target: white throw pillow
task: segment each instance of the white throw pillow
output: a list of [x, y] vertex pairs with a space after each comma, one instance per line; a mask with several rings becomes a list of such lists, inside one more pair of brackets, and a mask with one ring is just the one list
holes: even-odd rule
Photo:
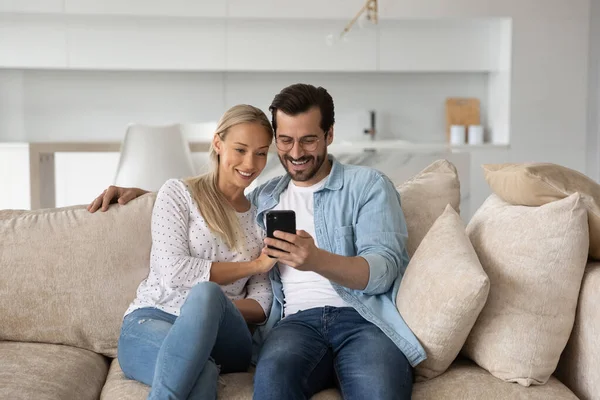
[[416, 381], [422, 381], [433, 378], [445, 372], [459, 353], [487, 299], [489, 288], [489, 281], [465, 232], [465, 226], [459, 216], [449, 204], [443, 213], [435, 222], [417, 249], [408, 266], [404, 276], [396, 299], [399, 312], [425, 349], [428, 358], [415, 368]]
[[526, 386], [544, 384], [554, 371], [573, 327], [580, 286], [587, 259], [589, 243], [587, 212], [579, 194], [575, 193], [566, 198], [538, 207], [516, 206], [508, 204], [496, 195], [491, 195], [476, 213], [467, 227], [467, 232], [483, 267], [490, 280], [490, 291], [488, 300], [470, 334], [464, 348], [464, 354], [498, 378]]
[[443, 213], [448, 203], [460, 214], [460, 184], [456, 167], [447, 160], [437, 160], [411, 179], [395, 188], [400, 192], [402, 208], [407, 224], [408, 234], [407, 249], [409, 256], [412, 256], [422, 240], [438, 217]]
[[596, 259], [600, 259], [600, 184], [581, 173], [559, 165], [548, 163], [524, 163], [520, 164], [491, 164], [483, 165], [485, 178], [495, 194], [513, 205], [539, 206], [564, 198], [574, 193], [580, 193], [582, 200], [588, 211], [590, 238], [590, 256]]

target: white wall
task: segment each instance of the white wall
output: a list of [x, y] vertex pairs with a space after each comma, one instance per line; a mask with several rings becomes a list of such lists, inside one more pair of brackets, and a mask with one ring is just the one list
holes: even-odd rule
[[0, 126], [0, 141], [24, 140], [33, 141], [52, 141], [121, 140], [127, 124], [133, 122], [156, 124], [178, 122], [207, 122], [217, 120], [226, 109], [234, 104], [245, 103], [256, 105], [268, 113], [268, 106], [277, 92], [291, 83], [304, 82], [326, 87], [334, 98], [338, 122], [337, 137], [367, 140], [362, 130], [369, 127], [368, 110], [376, 109], [379, 138], [398, 138], [419, 142], [443, 142], [445, 137], [444, 101], [448, 95], [476, 97], [482, 99], [482, 113], [485, 114], [487, 103], [487, 73], [329, 73], [185, 72], [40, 71], [33, 71], [0, 71], [0, 79], [7, 75], [22, 86], [13, 85], [5, 93], [5, 102], [15, 101], [11, 106], [0, 110], [0, 119], [6, 124], [18, 126], [25, 123], [17, 137]]
[[255, 101], [263, 110], [267, 110], [270, 103], [277, 92], [287, 85], [298, 82], [304, 82], [325, 87], [334, 99], [337, 120], [336, 133], [338, 139], [368, 139], [361, 130], [369, 127], [367, 111], [372, 109], [376, 110], [378, 139], [394, 138], [418, 142], [445, 142], [445, 124], [444, 103], [449, 94], [453, 96], [476, 97], [482, 99], [482, 114], [485, 114], [487, 107], [487, 74], [479, 73], [324, 73], [293, 73], [265, 74], [241, 73], [228, 75], [226, 83], [226, 99], [228, 108], [236, 102]]
[[26, 141], [24, 96], [25, 92], [23, 85], [24, 73], [20, 71], [0, 70], [0, 142], [19, 142]]
[[484, 180], [480, 165], [484, 163], [540, 161], [557, 163], [588, 174], [586, 167], [587, 119], [590, 0], [557, 0], [484, 2], [463, 0], [454, 2], [457, 13], [485, 13], [509, 15], [513, 17], [513, 50], [512, 65], [510, 147], [509, 151], [483, 151], [473, 153], [471, 161], [472, 166], [471, 181], [473, 208], [489, 195], [490, 191]]
[[222, 73], [171, 73], [52, 71], [20, 71], [23, 75], [23, 91], [26, 138], [30, 141], [117, 141], [122, 139], [128, 123], [135, 122], [154, 124], [177, 122], [199, 122], [213, 120], [222, 113], [224, 103], [222, 77]]

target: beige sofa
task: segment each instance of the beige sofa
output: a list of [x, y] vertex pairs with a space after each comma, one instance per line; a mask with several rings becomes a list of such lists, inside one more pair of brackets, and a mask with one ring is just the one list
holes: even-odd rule
[[[0, 210], [0, 399], [55, 399], [66, 400], [107, 399], [140, 400], [147, 396], [149, 387], [125, 378], [116, 359], [119, 330], [123, 313], [134, 296], [137, 285], [147, 275], [151, 242], [150, 219], [155, 195], [145, 195], [125, 207], [113, 206], [108, 212], [91, 214], [82, 206], [32, 211]], [[557, 371], [545, 385], [527, 387], [502, 381], [470, 361], [459, 357], [440, 377], [414, 384], [413, 399], [600, 399], [600, 309], [596, 306], [600, 301], [600, 262], [587, 265], [584, 276], [574, 329]], [[437, 198], [428, 197], [430, 204], [438, 203], [442, 205], [439, 215], [446, 204], [459, 201], [454, 193], [447, 196], [438, 193], [459, 189], [452, 182], [446, 187], [425, 171], [424, 180], [415, 179], [405, 185], [421, 185], [420, 189], [406, 186], [398, 188], [406, 198], [405, 208], [417, 203], [419, 190], [435, 187]], [[225, 375], [219, 389], [219, 399], [252, 399], [252, 373]], [[406, 211], [409, 227], [422, 220], [430, 226], [436, 215], [415, 215]], [[338, 391], [331, 389], [316, 395], [313, 399], [340, 399]], [[436, 165], [436, 173], [455, 172], [450, 165]], [[412, 247], [419, 245], [413, 238]]]

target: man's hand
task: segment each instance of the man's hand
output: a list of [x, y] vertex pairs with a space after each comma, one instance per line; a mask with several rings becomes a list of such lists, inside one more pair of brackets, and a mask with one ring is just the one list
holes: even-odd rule
[[298, 230], [296, 235], [275, 230], [274, 235], [277, 239], [269, 238], [263, 239], [266, 245], [277, 247], [278, 249], [263, 248], [262, 253], [276, 257], [282, 263], [301, 271], [310, 271], [315, 272], [330, 280], [348, 288], [356, 290], [364, 290], [368, 285], [370, 274], [370, 267], [366, 259], [360, 256], [347, 257], [331, 253], [316, 246], [313, 238], [306, 231]]
[[125, 205], [130, 201], [148, 192], [138, 188], [125, 188], [113, 186], [110, 186], [100, 194], [87, 208], [88, 211], [92, 213], [100, 209], [104, 212], [108, 210], [110, 204], [118, 202], [121, 205]]
[[316, 271], [320, 260], [319, 255], [322, 251], [315, 244], [314, 240], [310, 234], [302, 230], [298, 230], [295, 235], [285, 232], [275, 230], [274, 235], [277, 239], [269, 238], [264, 239], [265, 245], [276, 247], [277, 249], [264, 248], [263, 253], [270, 255], [278, 259], [277, 261], [281, 262], [289, 266], [302, 271]]

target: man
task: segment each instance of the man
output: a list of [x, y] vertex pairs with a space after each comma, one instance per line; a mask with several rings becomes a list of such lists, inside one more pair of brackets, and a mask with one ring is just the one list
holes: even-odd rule
[[[264, 228], [265, 211], [290, 209], [295, 211], [298, 231], [294, 234], [275, 232], [276, 239], [265, 239], [265, 244], [276, 247], [262, 250], [278, 259], [278, 266], [270, 274], [275, 297], [268, 321], [258, 331], [264, 340], [257, 364], [254, 386], [254, 399], [305, 399], [336, 383], [345, 399], [410, 399], [412, 390], [412, 367], [425, 359], [425, 352], [396, 310], [395, 299], [408, 259], [405, 247], [407, 231], [398, 193], [387, 177], [378, 171], [366, 167], [343, 165], [328, 154], [327, 149], [334, 139], [334, 107], [332, 98], [325, 89], [303, 84], [296, 84], [283, 89], [274, 99], [270, 108], [279, 158], [287, 173], [260, 186], [248, 196], [258, 209], [257, 223]], [[102, 205], [104, 209], [116, 196], [122, 204], [144, 192], [138, 189], [112, 188], [90, 205], [90, 212]]]

